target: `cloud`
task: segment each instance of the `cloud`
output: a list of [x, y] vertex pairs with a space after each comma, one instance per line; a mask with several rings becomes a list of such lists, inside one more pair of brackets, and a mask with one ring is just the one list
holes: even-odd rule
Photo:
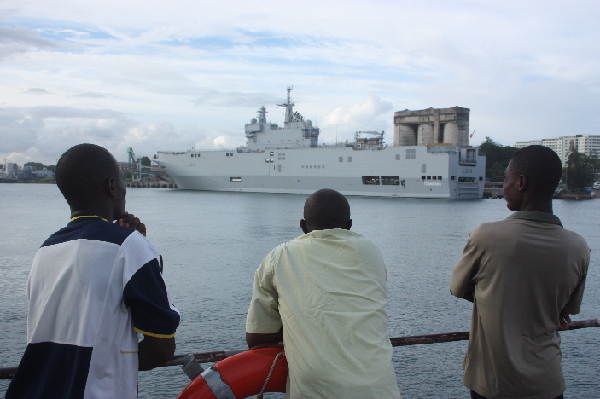
[[67, 149], [74, 145], [85, 142], [101, 145], [113, 153], [118, 160], [126, 159], [126, 149], [131, 146], [139, 156], [151, 156], [160, 150], [182, 150], [196, 145], [200, 148], [233, 147], [241, 145], [239, 133], [219, 131], [208, 132], [198, 130], [193, 124], [177, 128], [167, 121], [139, 122], [122, 113], [107, 109], [89, 109], [70, 107], [14, 107], [12, 108], [0, 108], [0, 157], [7, 158], [11, 162], [28, 162], [35, 156], [39, 157], [35, 161], [46, 163], [52, 163]]
[[9, 141], [0, 141], [0, 153], [7, 146], [54, 159], [74, 140], [101, 140], [119, 154], [131, 145], [141, 155], [169, 149], [233, 147], [244, 140], [243, 127], [261, 104], [266, 106], [274, 123], [282, 123], [282, 110], [273, 106], [285, 99], [285, 88], [291, 84], [298, 85], [292, 94], [298, 111], [321, 127], [321, 135], [329, 144], [335, 136], [351, 138], [355, 130], [391, 130], [394, 110], [460, 106], [471, 108], [471, 128], [507, 146], [521, 139], [533, 139], [576, 132], [597, 134], [598, 119], [593, 109], [600, 93], [600, 58], [597, 50], [600, 25], [594, 20], [600, 11], [600, 3], [587, 0], [541, 7], [541, 3], [512, 0], [481, 2], [427, 2], [350, 0], [304, 1], [302, 8], [276, 0], [265, 0], [259, 10], [250, 2], [234, 1], [215, 3], [184, 0], [174, 3], [153, 3], [151, 8], [117, 0], [72, 2], [59, 1], [51, 8], [45, 0], [9, 1], [19, 11], [0, 11], [0, 106], [0, 118], [15, 119], [0, 125], [0, 131], [11, 130]]
[[42, 94], [42, 95], [46, 94], [50, 94], [47, 90], [40, 88], [30, 88], [26, 90], [25, 89], [24, 93], [31, 94]]
[[22, 27], [16, 27], [0, 26], [0, 60], [11, 55], [41, 49], [56, 49], [60, 47], [52, 41], [40, 37], [38, 33], [32, 30]]
[[[218, 136], [212, 140], [214, 147], [225, 149], [230, 149], [235, 148], [241, 146], [245, 144], [246, 140], [238, 135], [232, 134], [225, 134], [221, 131], [222, 132], [217, 132]], [[199, 142], [197, 148], [203, 148], [205, 143]]]
[[95, 99], [108, 97], [112, 96], [110, 94], [93, 92], [90, 92], [86, 93], [82, 93], [74, 95], [74, 97], [91, 98], [97, 98]]
[[337, 108], [326, 117], [326, 123], [334, 125], [338, 124], [349, 125], [355, 125], [362, 126], [371, 122], [383, 115], [383, 116], [388, 117], [393, 108], [393, 102], [382, 100], [377, 96], [369, 93], [365, 102], [351, 106], [350, 108], [346, 110], [341, 107]]

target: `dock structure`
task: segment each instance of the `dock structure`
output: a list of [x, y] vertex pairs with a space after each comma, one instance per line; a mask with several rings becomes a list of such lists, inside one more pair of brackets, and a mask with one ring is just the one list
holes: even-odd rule
[[399, 111], [394, 113], [394, 146], [422, 146], [436, 144], [442, 144], [465, 147], [469, 145], [469, 118], [470, 108], [458, 107], [446, 108], [430, 108], [422, 110], [409, 110]]
[[126, 187], [131, 188], [178, 188], [177, 184], [173, 182], [157, 181], [135, 181], [131, 182], [126, 182]]

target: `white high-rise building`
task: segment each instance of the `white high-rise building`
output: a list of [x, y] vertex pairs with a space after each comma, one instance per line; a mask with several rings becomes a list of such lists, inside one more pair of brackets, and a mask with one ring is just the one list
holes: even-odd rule
[[577, 135], [573, 136], [562, 136], [562, 137], [528, 141], [524, 142], [517, 142], [515, 145], [516, 148], [522, 148], [531, 145], [542, 145], [553, 149], [559, 156], [564, 165], [566, 164], [569, 155], [573, 149], [580, 153], [590, 156], [595, 156], [600, 157], [600, 135]]

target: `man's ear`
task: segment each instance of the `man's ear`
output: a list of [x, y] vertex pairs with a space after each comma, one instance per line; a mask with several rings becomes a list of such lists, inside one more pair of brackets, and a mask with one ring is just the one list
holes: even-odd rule
[[521, 174], [520, 176], [519, 174], [518, 188], [519, 192], [522, 192], [527, 190], [529, 181], [526, 175]]
[[304, 233], [304, 234], [308, 234], [309, 232], [306, 225], [306, 221], [303, 219], [301, 219], [300, 222], [300, 227]]
[[111, 177], [105, 180], [104, 189], [105, 193], [111, 198], [115, 196], [116, 186], [116, 180], [113, 178], [115, 177]]

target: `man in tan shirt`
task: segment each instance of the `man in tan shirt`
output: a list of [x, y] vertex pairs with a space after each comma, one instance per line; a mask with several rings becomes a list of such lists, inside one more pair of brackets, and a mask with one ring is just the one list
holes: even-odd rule
[[560, 220], [552, 213], [552, 196], [562, 174], [562, 163], [554, 151], [544, 146], [529, 146], [516, 151], [505, 173], [504, 194], [507, 206], [514, 213], [504, 221], [481, 224], [472, 232], [451, 278], [451, 291], [454, 296], [474, 302], [470, 332], [469, 346], [464, 361], [464, 385], [471, 390], [471, 398], [503, 399], [510, 398], [545, 399], [562, 398], [565, 386], [561, 365], [560, 337], [557, 331], [570, 322], [569, 314], [579, 313], [590, 256], [590, 250], [583, 237], [562, 227]]

